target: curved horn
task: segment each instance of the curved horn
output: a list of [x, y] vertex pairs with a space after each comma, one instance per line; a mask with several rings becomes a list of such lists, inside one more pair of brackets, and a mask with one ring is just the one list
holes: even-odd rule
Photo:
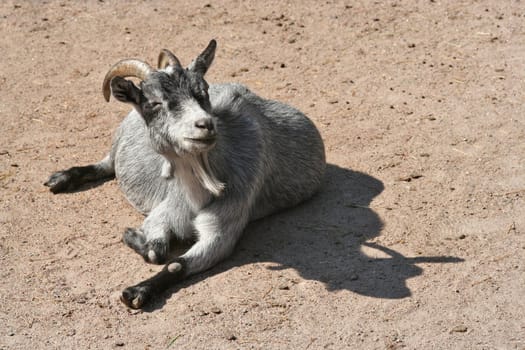
[[158, 69], [162, 69], [169, 65], [178, 67], [182, 68], [182, 66], [180, 62], [176, 56], [170, 51], [166, 49], [162, 49], [160, 53], [158, 59]]
[[106, 75], [104, 79], [103, 86], [103, 95], [108, 103], [111, 95], [110, 83], [113, 78], [117, 76], [125, 78], [126, 77], [136, 77], [144, 81], [148, 75], [155, 70], [150, 66], [150, 65], [140, 60], [136, 59], [125, 59], [118, 62], [110, 68]]

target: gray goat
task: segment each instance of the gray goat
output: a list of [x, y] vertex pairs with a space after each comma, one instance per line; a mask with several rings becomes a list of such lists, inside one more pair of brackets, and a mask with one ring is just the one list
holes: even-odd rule
[[[108, 72], [103, 83], [104, 98], [109, 101], [111, 92], [117, 100], [130, 104], [134, 107], [118, 128], [109, 154], [100, 162], [53, 173], [45, 184], [54, 193], [74, 190], [87, 183], [116, 177], [121, 188], [132, 205], [147, 216], [139, 229], [128, 228], [124, 233], [123, 241], [150, 263], [167, 264], [160, 272], [148, 279], [123, 291], [120, 299], [129, 307], [140, 308], [148, 301], [188, 276], [210, 268], [231, 254], [247, 223], [297, 204], [312, 196], [320, 186], [325, 170], [325, 151], [319, 132], [311, 121], [299, 111], [287, 105], [258, 97], [245, 87], [237, 84], [220, 84], [208, 86], [204, 76], [214, 59], [216, 43], [213, 39], [204, 51], [185, 69], [177, 58], [169, 50], [162, 50], [157, 70], [140, 60], [128, 59], [116, 63]], [[190, 241], [194, 244], [181, 256], [170, 258], [170, 241]], [[125, 77], [138, 77], [141, 81], [138, 87]]]

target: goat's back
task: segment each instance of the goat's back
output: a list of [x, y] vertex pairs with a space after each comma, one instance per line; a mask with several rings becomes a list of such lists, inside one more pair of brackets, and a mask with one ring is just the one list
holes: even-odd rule
[[229, 171], [244, 173], [244, 178], [234, 179], [228, 186], [235, 186], [237, 182], [242, 181], [244, 186], [253, 186], [256, 192], [253, 200], [252, 219], [256, 219], [297, 204], [313, 195], [320, 186], [325, 171], [325, 154], [323, 142], [316, 127], [303, 113], [288, 105], [275, 101], [264, 99], [254, 94], [244, 86], [236, 84], [222, 84], [210, 86], [210, 97], [214, 112], [219, 117], [219, 132], [231, 138], [237, 138], [231, 149], [227, 146], [219, 152], [226, 156], [225, 163], [233, 162], [235, 167]]

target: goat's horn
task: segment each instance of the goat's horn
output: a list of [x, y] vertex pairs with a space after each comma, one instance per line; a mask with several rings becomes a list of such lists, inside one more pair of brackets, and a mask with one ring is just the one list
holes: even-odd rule
[[158, 59], [158, 69], [162, 69], [169, 65], [171, 66], [182, 67], [181, 63], [180, 62], [176, 56], [170, 51], [166, 49], [162, 49], [160, 53]]
[[140, 60], [134, 59], [126, 59], [120, 61], [113, 65], [107, 73], [104, 79], [103, 86], [103, 94], [105, 99], [109, 102], [110, 96], [111, 94], [110, 83], [113, 78], [118, 76], [123, 78], [128, 77], [136, 77], [144, 81], [148, 75], [155, 70], [150, 66], [150, 65]]

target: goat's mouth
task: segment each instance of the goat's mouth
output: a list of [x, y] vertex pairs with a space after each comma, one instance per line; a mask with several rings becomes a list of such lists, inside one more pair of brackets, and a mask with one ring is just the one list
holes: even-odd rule
[[216, 137], [207, 137], [203, 138], [185, 138], [185, 140], [194, 144], [200, 145], [204, 145], [208, 146], [213, 145], [216, 141]]

